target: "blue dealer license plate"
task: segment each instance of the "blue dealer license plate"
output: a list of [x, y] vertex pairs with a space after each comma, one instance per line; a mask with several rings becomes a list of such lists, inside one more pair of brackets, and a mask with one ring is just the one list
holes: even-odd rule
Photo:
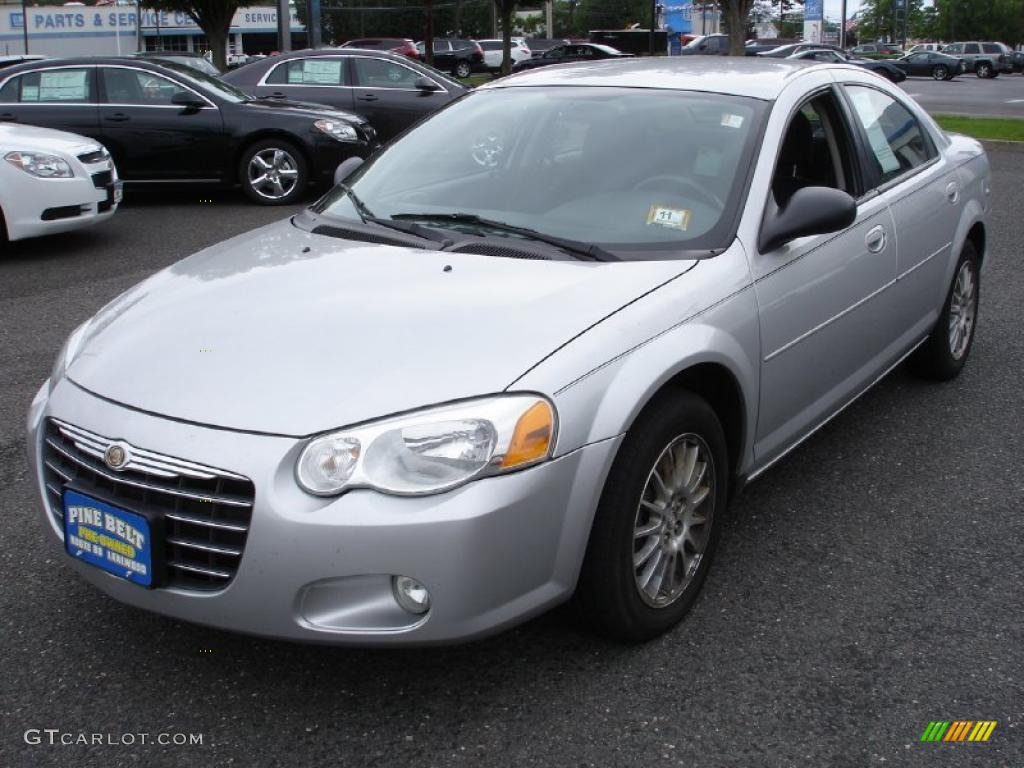
[[65, 546], [69, 554], [130, 582], [145, 586], [152, 585], [152, 549], [149, 523], [145, 517], [113, 506], [68, 489], [64, 495]]

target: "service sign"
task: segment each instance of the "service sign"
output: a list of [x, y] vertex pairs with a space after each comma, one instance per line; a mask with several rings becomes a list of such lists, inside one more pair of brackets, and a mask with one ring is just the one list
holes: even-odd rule
[[65, 545], [69, 554], [126, 580], [144, 586], [153, 585], [152, 549], [149, 522], [143, 517], [68, 489], [64, 496]]

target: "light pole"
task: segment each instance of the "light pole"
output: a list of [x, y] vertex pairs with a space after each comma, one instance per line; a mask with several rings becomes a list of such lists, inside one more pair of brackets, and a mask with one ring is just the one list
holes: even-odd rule
[[24, 51], [25, 55], [29, 55], [28, 21], [27, 0], [21, 0], [23, 28]]

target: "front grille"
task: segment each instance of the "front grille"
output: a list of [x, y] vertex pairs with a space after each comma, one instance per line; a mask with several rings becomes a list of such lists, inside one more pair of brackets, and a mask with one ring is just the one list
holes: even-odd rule
[[95, 187], [99, 189], [105, 188], [112, 183], [113, 179], [112, 171], [108, 170], [99, 172], [92, 175], [92, 179]]
[[93, 164], [104, 161], [109, 157], [108, 153], [102, 149], [97, 150], [81, 154], [76, 157], [84, 164]]
[[243, 553], [250, 523], [255, 492], [253, 483], [243, 476], [135, 447], [129, 447], [131, 458], [123, 469], [116, 471], [106, 466], [103, 457], [109, 445], [120, 441], [100, 436], [56, 419], [49, 419], [46, 424], [44, 451], [44, 476], [49, 512], [63, 530], [63, 489], [71, 482], [84, 494], [92, 492], [100, 498], [131, 511], [140, 507], [163, 515], [167, 571], [164, 585], [189, 590], [215, 590], [224, 588], [235, 575]]

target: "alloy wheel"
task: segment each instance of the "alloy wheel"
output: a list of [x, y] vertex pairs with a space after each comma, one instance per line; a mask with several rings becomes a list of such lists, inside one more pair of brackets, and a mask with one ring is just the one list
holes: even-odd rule
[[249, 163], [247, 171], [248, 182], [255, 193], [268, 200], [280, 200], [292, 193], [298, 181], [299, 171], [298, 163], [291, 153], [281, 148], [269, 147], [254, 154]]
[[642, 600], [651, 607], [664, 608], [680, 598], [697, 573], [711, 534], [714, 509], [716, 475], [711, 453], [705, 441], [696, 434], [688, 433], [675, 438], [659, 456], [650, 472], [638, 505], [634, 523], [632, 560], [635, 585]]
[[947, 71], [946, 67], [942, 66], [936, 66], [933, 70], [932, 75], [934, 80], [940, 81], [945, 80], [947, 75]]
[[965, 354], [970, 342], [975, 320], [977, 307], [977, 282], [975, 278], [973, 261], [963, 261], [958, 273], [950, 299], [948, 334], [950, 355], [956, 360], [960, 360]]

